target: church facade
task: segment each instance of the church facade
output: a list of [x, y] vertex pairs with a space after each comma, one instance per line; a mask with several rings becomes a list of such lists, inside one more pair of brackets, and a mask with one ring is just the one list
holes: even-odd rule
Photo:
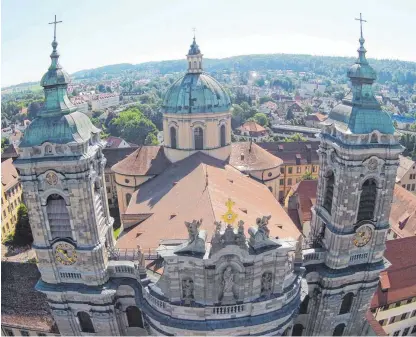
[[231, 101], [226, 92], [216, 80], [203, 72], [203, 58], [195, 38], [187, 55], [188, 71], [167, 92], [163, 106], [165, 147], [142, 147], [113, 168], [129, 188], [122, 202], [122, 220], [125, 231], [118, 240], [114, 240], [104, 181], [104, 144], [87, 116], [77, 111], [66, 95], [69, 78], [60, 65], [56, 39], [52, 43], [51, 65], [42, 79], [46, 101], [43, 110], [26, 131], [15, 166], [19, 170], [30, 219], [41, 278], [35, 288], [45, 294], [60, 333], [65, 335], [360, 335], [365, 329], [365, 314], [377, 285], [379, 273], [387, 267], [383, 255], [400, 148], [390, 117], [379, 107], [372, 91], [375, 73], [365, 58], [364, 40], [361, 36], [358, 60], [348, 71], [353, 90], [331, 113], [324, 126], [319, 151], [321, 167], [317, 202], [314, 208], [310, 236], [305, 239], [270, 191], [267, 182], [279, 179], [281, 161], [254, 144], [231, 144]]

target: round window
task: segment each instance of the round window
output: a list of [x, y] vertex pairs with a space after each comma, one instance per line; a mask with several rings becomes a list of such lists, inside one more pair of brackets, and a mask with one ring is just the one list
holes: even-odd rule
[[268, 175], [268, 177], [271, 177], [272, 176], [272, 172], [269, 172]]
[[129, 179], [125, 179], [125, 183], [129, 183], [131, 181]]

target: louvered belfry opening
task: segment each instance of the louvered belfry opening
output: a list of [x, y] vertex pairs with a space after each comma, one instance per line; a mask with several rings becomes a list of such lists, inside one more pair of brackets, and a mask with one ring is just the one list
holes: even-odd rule
[[360, 200], [358, 214], [357, 218], [357, 222], [364, 220], [372, 220], [374, 216], [375, 205], [376, 201], [377, 193], [377, 187], [376, 183], [374, 179], [367, 179], [362, 186], [362, 190]]
[[72, 238], [72, 233], [70, 223], [70, 217], [66, 205], [65, 201], [62, 196], [57, 194], [53, 194], [48, 197], [46, 209], [47, 209], [47, 213], [52, 239], [59, 238], [65, 238], [67, 237]]
[[334, 174], [335, 173], [331, 172], [330, 173], [326, 178], [326, 187], [324, 201], [323, 207], [331, 214], [332, 205], [333, 197], [334, 183], [335, 181]]

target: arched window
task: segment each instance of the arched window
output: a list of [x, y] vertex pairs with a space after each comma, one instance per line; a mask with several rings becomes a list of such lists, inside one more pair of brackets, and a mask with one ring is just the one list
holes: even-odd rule
[[292, 335], [293, 336], [302, 336], [302, 335], [304, 328], [302, 324], [295, 324], [293, 328]]
[[49, 155], [53, 154], [52, 147], [51, 145], [46, 145], [45, 148], [45, 155]]
[[134, 306], [130, 306], [126, 309], [126, 313], [129, 327], [137, 327], [144, 328], [141, 311], [140, 310], [138, 307]]
[[82, 332], [93, 333], [95, 333], [95, 330], [91, 319], [88, 313], [84, 312], [78, 312], [77, 316], [78, 318], [81, 329]]
[[200, 127], [196, 127], [194, 130], [194, 136], [195, 150], [202, 150], [203, 148], [203, 129]]
[[171, 148], [176, 149], [177, 147], [177, 140], [176, 129], [175, 127], [171, 127], [170, 130], [170, 136]]
[[343, 323], [338, 325], [337, 325], [334, 330], [333, 335], [334, 336], [342, 336], [345, 328], [345, 324]]
[[350, 312], [354, 296], [353, 293], [347, 293], [343, 298], [341, 305], [339, 315], [344, 314]]
[[194, 68], [197, 68], [197, 61], [194, 61]]
[[326, 187], [324, 199], [324, 203], [323, 207], [331, 214], [332, 204], [333, 199], [334, 181], [335, 183], [334, 173], [331, 171], [329, 175], [326, 178]]
[[220, 146], [222, 147], [226, 145], [226, 129], [225, 125], [221, 125], [220, 130]]
[[52, 239], [59, 238], [72, 238], [72, 234], [70, 222], [70, 217], [67, 208], [66, 203], [62, 196], [55, 194], [51, 194], [48, 198], [46, 208], [49, 225]]
[[362, 190], [360, 200], [358, 212], [357, 221], [366, 220], [372, 220], [374, 216], [375, 205], [376, 201], [377, 193], [377, 187], [376, 183], [374, 179], [367, 179], [362, 186]]
[[309, 295], [306, 295], [306, 296], [300, 306], [299, 314], [306, 314], [307, 312], [309, 301]]
[[126, 193], [125, 197], [126, 199], [126, 205], [127, 207], [131, 199], [132, 195], [130, 193]]
[[373, 133], [371, 136], [370, 142], [373, 143], [378, 143], [378, 139], [377, 134]]

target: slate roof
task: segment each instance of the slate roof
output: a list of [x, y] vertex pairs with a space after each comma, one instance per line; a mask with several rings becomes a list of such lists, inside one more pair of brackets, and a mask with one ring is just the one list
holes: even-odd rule
[[319, 157], [317, 151], [319, 147], [319, 141], [312, 141], [308, 142], [263, 142], [257, 143], [258, 145], [272, 154], [282, 159], [284, 165], [295, 165], [298, 163], [303, 165], [308, 164], [319, 164]]
[[127, 175], [139, 175], [143, 176], [152, 175], [157, 175], [161, 173], [168, 167], [172, 164], [167, 158], [164, 153], [163, 146], [141, 146], [123, 160], [114, 165], [111, 169], [116, 173]]
[[12, 144], [10, 144], [3, 152], [1, 155], [1, 158], [2, 162], [7, 159], [10, 158], [12, 158], [13, 159], [18, 157], [18, 154], [16, 149], [14, 145]]
[[14, 159], [10, 158], [1, 163], [1, 175], [2, 191], [6, 191], [18, 183], [19, 175], [16, 169], [13, 164], [13, 160]]
[[103, 154], [107, 160], [105, 169], [111, 169], [111, 167], [119, 162], [124, 159], [138, 148], [138, 146], [134, 146], [136, 147], [122, 148], [107, 148], [103, 149]]
[[249, 142], [234, 142], [232, 144], [231, 153], [229, 161], [229, 164], [234, 167], [241, 171], [264, 170], [274, 168], [283, 164], [281, 159], [273, 155], [262, 148], [255, 143]]
[[35, 285], [41, 276], [36, 265], [32, 263], [24, 263], [6, 262], [2, 261], [1, 264], [1, 324], [18, 328], [34, 330], [55, 333], [59, 333], [50, 311], [46, 296], [34, 289]]
[[181, 239], [188, 239], [188, 233], [184, 222], [196, 219], [204, 219], [200, 230], [207, 230], [209, 241], [215, 229], [214, 221], [222, 221], [221, 217], [227, 210], [225, 204], [229, 197], [235, 204], [233, 210], [238, 214], [237, 220], [244, 220], [246, 233], [249, 227], [255, 225], [256, 218], [266, 215], [272, 215], [269, 225], [270, 236], [284, 238], [290, 237], [296, 238], [301, 234], [281, 206], [266, 186], [248, 177], [226, 163], [199, 152], [191, 156], [173, 164], [163, 173], [141, 185], [140, 189], [133, 194], [125, 215], [131, 219], [135, 217], [143, 221], [131, 229], [122, 234], [117, 243], [118, 248], [136, 248], [138, 244], [144, 249], [156, 249], [162, 240]]
[[393, 201], [390, 216], [390, 224], [395, 233], [397, 233], [399, 237], [405, 237], [412, 236], [416, 235], [416, 195], [397, 184], [395, 184]]
[[371, 308], [376, 308], [399, 301], [411, 298], [416, 296], [416, 258], [416, 236], [387, 241], [386, 244], [385, 258], [392, 264], [386, 271], [390, 287], [385, 291], [382, 290], [380, 285], [379, 285], [371, 303]]

